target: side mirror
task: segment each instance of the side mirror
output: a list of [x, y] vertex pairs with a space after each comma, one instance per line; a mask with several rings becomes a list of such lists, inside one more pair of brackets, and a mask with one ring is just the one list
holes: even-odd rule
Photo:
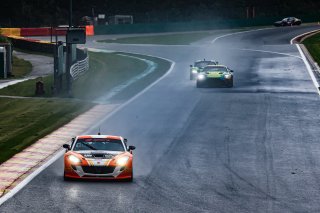
[[75, 138], [72, 138], [71, 140], [72, 144], [75, 140]]
[[194, 66], [190, 65], [191, 68]]
[[218, 65], [220, 63], [217, 61], [214, 62]]
[[124, 141], [126, 144], [128, 140], [125, 138], [124, 137]]
[[69, 144], [63, 144], [63, 148], [67, 149], [68, 150], [72, 149], [71, 148]]
[[229, 71], [233, 73], [235, 71], [231, 70]]
[[137, 148], [134, 146], [129, 146], [128, 149], [129, 151], [134, 150]]

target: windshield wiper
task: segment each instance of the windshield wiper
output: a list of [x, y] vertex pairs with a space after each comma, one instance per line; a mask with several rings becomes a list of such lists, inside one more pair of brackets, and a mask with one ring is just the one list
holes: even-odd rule
[[80, 143], [88, 147], [93, 150], [98, 150], [96, 148], [92, 146], [81, 141]]

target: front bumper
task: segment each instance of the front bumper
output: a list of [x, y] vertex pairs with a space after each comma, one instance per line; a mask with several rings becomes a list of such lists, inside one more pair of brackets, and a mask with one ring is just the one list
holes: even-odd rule
[[233, 78], [228, 79], [222, 78], [206, 78], [202, 80], [199, 80], [198, 78], [197, 83], [203, 86], [226, 86], [230, 85], [233, 81]]
[[112, 180], [121, 179], [128, 179], [132, 178], [132, 168], [131, 168], [124, 166], [123, 167], [119, 166], [114, 167], [112, 166], [75, 166], [73, 165], [69, 167], [65, 167], [64, 174], [65, 177], [75, 179], [114, 179]]

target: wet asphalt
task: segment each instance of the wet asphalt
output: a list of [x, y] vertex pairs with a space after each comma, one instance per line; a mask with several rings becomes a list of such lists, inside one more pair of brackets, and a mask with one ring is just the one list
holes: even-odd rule
[[[134, 183], [72, 181], [64, 182], [62, 177], [63, 171], [63, 159], [59, 159], [40, 174], [12, 198], [0, 206], [0, 212], [320, 212], [320, 166], [320, 128], [319, 97], [303, 62], [295, 45], [290, 45], [290, 39], [298, 34], [319, 28], [318, 26], [306, 26], [267, 29], [227, 36], [210, 43], [215, 38], [209, 38], [193, 45], [186, 46], [132, 45], [100, 44], [89, 42], [89, 46], [97, 48], [146, 54], [167, 58], [176, 63], [172, 71], [158, 83], [103, 122], [100, 129], [107, 134], [121, 135], [128, 138], [129, 144], [138, 147], [134, 152]], [[206, 88], [196, 89], [194, 81], [189, 80], [188, 66], [194, 61], [203, 58], [214, 59], [234, 70], [234, 88]], [[99, 130], [93, 130], [89, 133], [95, 134]]]

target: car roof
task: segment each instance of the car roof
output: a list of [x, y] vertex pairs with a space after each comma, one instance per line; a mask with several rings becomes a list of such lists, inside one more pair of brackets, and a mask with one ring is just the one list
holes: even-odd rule
[[76, 137], [78, 138], [76, 139], [81, 139], [96, 138], [104, 138], [118, 140], [122, 140], [122, 137], [121, 136], [107, 135], [81, 135]]
[[221, 67], [228, 68], [224, 65], [209, 65], [204, 68], [210, 67], [208, 68], [212, 67], [214, 68], [217, 67]]
[[213, 60], [197, 60], [196, 63], [199, 62], [216, 62]]

